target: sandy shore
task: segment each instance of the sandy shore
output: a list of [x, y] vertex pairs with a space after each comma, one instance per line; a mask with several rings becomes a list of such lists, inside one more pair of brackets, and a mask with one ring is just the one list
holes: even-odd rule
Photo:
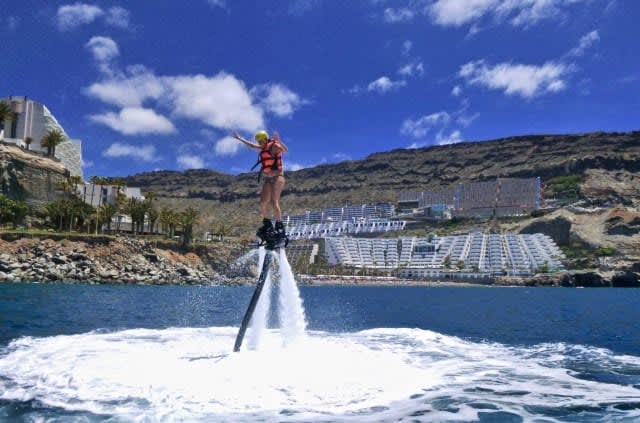
[[494, 286], [524, 286], [524, 283], [520, 284], [506, 285], [496, 285], [487, 281], [472, 283], [468, 281], [435, 281], [391, 278], [378, 278], [374, 277], [357, 279], [346, 277], [317, 277], [303, 275], [296, 277], [300, 284], [315, 286], [412, 286], [435, 287], [471, 287]]

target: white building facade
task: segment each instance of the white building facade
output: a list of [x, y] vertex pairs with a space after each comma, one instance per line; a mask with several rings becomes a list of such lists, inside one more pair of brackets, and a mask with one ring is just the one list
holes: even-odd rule
[[565, 257], [561, 250], [549, 236], [542, 234], [488, 234], [475, 232], [471, 234], [428, 238], [409, 237], [377, 239], [348, 237], [325, 237], [325, 256], [330, 264], [340, 264], [357, 268], [366, 268], [400, 272], [402, 276], [412, 278], [440, 278], [445, 277], [480, 278], [488, 278], [496, 276], [529, 276], [541, 271], [546, 272], [556, 272], [564, 270], [562, 261]]
[[[3, 135], [0, 140], [18, 145], [23, 148], [38, 152], [45, 153], [47, 149], [39, 145], [49, 129], [59, 129], [68, 140], [56, 147], [55, 156], [69, 171], [71, 175], [83, 177], [81, 141], [77, 139], [71, 139], [48, 108], [43, 104], [34, 101], [22, 96], [11, 96], [1, 100], [9, 103], [17, 119], [3, 121]], [[27, 146], [26, 139], [31, 138], [31, 143]]]

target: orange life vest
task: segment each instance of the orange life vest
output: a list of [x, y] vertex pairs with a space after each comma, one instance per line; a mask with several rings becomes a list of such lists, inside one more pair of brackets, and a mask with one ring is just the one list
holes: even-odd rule
[[259, 154], [258, 160], [252, 168], [252, 171], [259, 163], [261, 166], [261, 174], [263, 172], [269, 174], [274, 171], [282, 172], [283, 168], [282, 153], [281, 151], [275, 154], [271, 151], [277, 141], [270, 139], [262, 148]]

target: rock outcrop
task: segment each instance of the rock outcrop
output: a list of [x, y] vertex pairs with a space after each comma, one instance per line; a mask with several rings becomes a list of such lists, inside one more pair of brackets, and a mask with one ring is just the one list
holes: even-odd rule
[[547, 235], [553, 239], [560, 246], [569, 244], [571, 239], [571, 229], [572, 223], [567, 217], [560, 216], [547, 220], [541, 220], [533, 222], [519, 231], [522, 234], [529, 234], [542, 233]]
[[243, 278], [231, 279], [217, 272], [208, 264], [204, 263], [199, 256], [193, 253], [182, 254], [169, 250], [154, 248], [152, 244], [144, 241], [121, 237], [114, 240], [97, 240], [90, 242], [55, 241], [50, 239], [24, 238], [12, 242], [0, 241], [0, 281], [17, 282], [71, 282], [129, 284], [202, 284], [211, 285], [248, 283], [251, 279]]
[[63, 197], [62, 183], [68, 179], [69, 171], [58, 161], [33, 152], [23, 150], [15, 145], [0, 142], [0, 192], [12, 199], [25, 201], [30, 205], [36, 208], [42, 207], [47, 203]]

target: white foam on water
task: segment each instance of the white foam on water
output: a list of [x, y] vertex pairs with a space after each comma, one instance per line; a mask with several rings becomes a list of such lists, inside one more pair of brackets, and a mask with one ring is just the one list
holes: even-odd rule
[[[271, 305], [271, 295], [272, 283], [271, 272], [269, 272], [266, 277], [260, 298], [259, 299], [255, 309], [249, 326], [247, 343], [249, 348], [254, 350], [260, 348], [264, 334], [268, 326], [269, 312]], [[261, 246], [259, 250], [258, 268], [261, 272], [266, 254], [266, 250]]]
[[[563, 364], [573, 359], [575, 348], [562, 344], [522, 347], [473, 342], [420, 329], [376, 329], [355, 333], [336, 334], [310, 331], [302, 341], [284, 347], [280, 330], [266, 330], [260, 349], [230, 353], [237, 327], [173, 328], [161, 330], [136, 329], [111, 333], [89, 333], [80, 335], [17, 339], [0, 352], [0, 400], [36, 402], [65, 411], [89, 412], [129, 421], [394, 421], [411, 416], [408, 420], [431, 421], [471, 421], [480, 419], [483, 413], [506, 413], [501, 416], [518, 416], [526, 421], [573, 421], [590, 418], [600, 421], [640, 419], [640, 389], [631, 385], [606, 383], [580, 378]], [[640, 357], [618, 356], [607, 350], [597, 349], [591, 359], [595, 366], [605, 353], [610, 371], [640, 375]], [[590, 349], [584, 347], [586, 360]]]
[[298, 340], [304, 336], [307, 324], [301, 296], [291, 268], [289, 264], [284, 249], [280, 249], [276, 256], [277, 260], [280, 278], [279, 283], [280, 287], [279, 304], [279, 316], [280, 326], [284, 339], [284, 344], [287, 345]]

